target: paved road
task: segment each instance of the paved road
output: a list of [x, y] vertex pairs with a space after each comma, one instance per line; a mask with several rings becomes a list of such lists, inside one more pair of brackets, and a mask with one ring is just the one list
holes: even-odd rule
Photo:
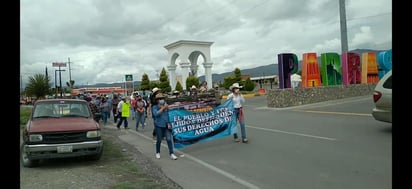
[[[137, 131], [133, 129], [119, 131], [112, 125], [107, 125], [103, 129], [111, 129], [115, 132], [125, 133], [119, 138], [133, 145], [144, 154], [160, 165], [165, 173], [171, 178], [185, 188], [223, 188], [227, 189], [252, 188], [270, 188], [291, 189], [302, 188], [309, 189], [313, 188], [320, 189], [381, 189], [392, 188], [392, 125], [374, 120], [370, 113], [373, 106], [372, 97], [368, 96], [357, 97], [287, 108], [266, 108], [266, 96], [248, 98], [245, 106], [246, 126], [249, 140], [248, 144], [234, 143], [231, 137], [193, 145], [176, 152], [182, 156], [176, 162], [167, 157], [167, 150], [165, 141], [161, 150], [162, 159], [156, 160], [154, 154], [155, 147], [151, 136], [152, 124], [150, 119], [145, 131]], [[133, 126], [135, 121], [130, 121]]]

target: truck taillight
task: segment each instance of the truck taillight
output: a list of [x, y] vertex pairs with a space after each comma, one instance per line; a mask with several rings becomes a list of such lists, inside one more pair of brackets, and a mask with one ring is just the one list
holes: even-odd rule
[[373, 99], [375, 103], [381, 98], [382, 94], [381, 92], [375, 91], [373, 93]]

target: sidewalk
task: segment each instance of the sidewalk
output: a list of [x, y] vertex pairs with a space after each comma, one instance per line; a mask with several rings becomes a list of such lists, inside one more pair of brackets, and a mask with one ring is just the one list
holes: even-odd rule
[[175, 155], [179, 158], [176, 160], [172, 160], [168, 154], [167, 143], [164, 139], [161, 145], [161, 159], [155, 159], [155, 144], [152, 138], [153, 124], [151, 119], [146, 119], [146, 127], [143, 131], [140, 124], [139, 131], [135, 130], [136, 121], [131, 118], [128, 119], [128, 125], [129, 129], [125, 130], [122, 123], [121, 129], [119, 131], [113, 121], [113, 116], [108, 121], [107, 125], [101, 127], [104, 129], [109, 129], [114, 131], [112, 132], [121, 132], [119, 139], [133, 146], [143, 154], [156, 163], [169, 178], [184, 188], [208, 189], [213, 188], [238, 189], [241, 188], [259, 188], [238, 178], [230, 173], [228, 173], [189, 154], [184, 153], [178, 150], [174, 149]]

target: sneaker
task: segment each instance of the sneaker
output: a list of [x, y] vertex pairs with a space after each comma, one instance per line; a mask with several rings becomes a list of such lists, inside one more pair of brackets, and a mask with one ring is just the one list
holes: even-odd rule
[[178, 159], [177, 156], [176, 157], [173, 153], [170, 155], [171, 159], [176, 160]]
[[240, 139], [239, 138], [235, 138], [234, 141], [235, 142], [240, 142]]
[[159, 159], [160, 159], [160, 153], [156, 153], [156, 158]]
[[244, 143], [248, 143], [248, 139], [246, 138], [245, 138], [241, 141]]

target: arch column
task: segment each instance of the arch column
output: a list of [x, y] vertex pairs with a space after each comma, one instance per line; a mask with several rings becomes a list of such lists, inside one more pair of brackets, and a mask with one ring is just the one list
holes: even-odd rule
[[197, 73], [198, 69], [199, 66], [197, 64], [193, 64], [193, 62], [190, 67], [190, 72], [193, 72], [195, 74], [193, 76], [197, 77]]
[[169, 65], [168, 64], [167, 68], [170, 74], [170, 82], [172, 91], [174, 91], [177, 83], [176, 78], [176, 74], [175, 72], [177, 65], [173, 64]]
[[188, 62], [182, 62], [181, 61], [180, 66], [182, 70], [182, 83], [183, 81], [182, 86], [185, 91], [187, 89], [186, 82], [187, 79], [189, 75], [190, 69], [190, 63]]
[[205, 79], [207, 83], [207, 87], [208, 89], [212, 89], [213, 88], [212, 83], [212, 74], [211, 70], [213, 63], [211, 62], [205, 62], [204, 61], [203, 66], [205, 70]]
[[[197, 64], [199, 55], [203, 57], [204, 61], [203, 65], [205, 69], [205, 80], [208, 84], [207, 88], [212, 88], [212, 74], [211, 69], [212, 65], [211, 58], [210, 47], [214, 42], [198, 41], [180, 40], [173, 43], [164, 46], [168, 51], [168, 57], [170, 65], [177, 64], [175, 63], [180, 61], [179, 64], [182, 70], [182, 87], [186, 90], [188, 86], [186, 86], [186, 81], [189, 75], [192, 70], [195, 72], [194, 76], [197, 77], [198, 66]], [[176, 75], [175, 71], [176, 67], [172, 66], [168, 67], [171, 80], [171, 88], [174, 89], [177, 82]]]

